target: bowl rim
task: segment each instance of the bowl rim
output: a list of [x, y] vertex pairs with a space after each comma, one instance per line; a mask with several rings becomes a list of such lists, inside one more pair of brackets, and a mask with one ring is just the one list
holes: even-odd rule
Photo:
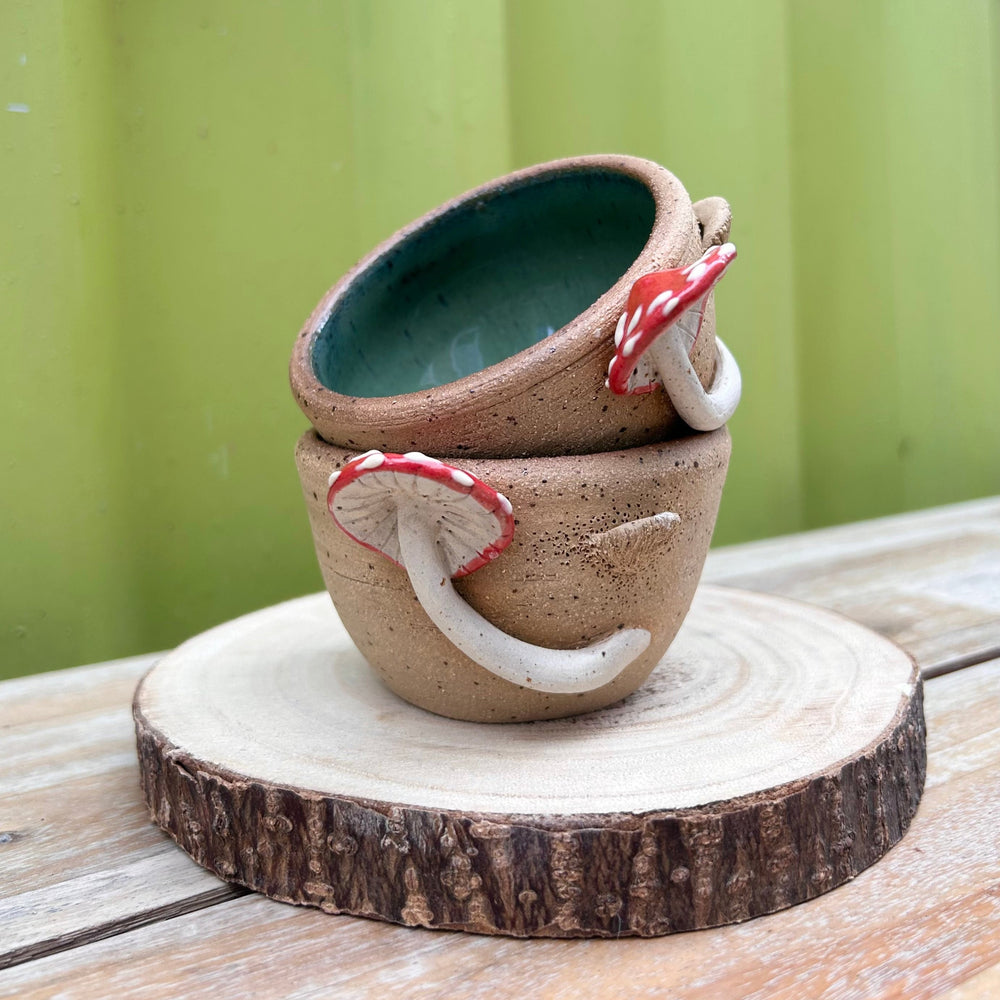
[[[432, 209], [379, 244], [350, 269], [323, 295], [296, 337], [289, 367], [290, 386], [300, 408], [325, 438], [333, 413], [352, 423], [375, 424], [389, 429], [428, 420], [428, 402], [448, 413], [497, 405], [503, 398], [519, 396], [595, 352], [609, 351], [603, 329], [617, 320], [635, 280], [651, 271], [680, 266], [699, 244], [698, 225], [691, 200], [680, 179], [655, 161], [624, 155], [595, 154], [554, 160], [512, 172], [472, 189]], [[548, 337], [516, 353], [457, 380], [434, 387], [391, 396], [348, 396], [324, 386], [313, 372], [312, 351], [320, 329], [356, 280], [411, 237], [436, 225], [445, 216], [464, 205], [485, 196], [493, 197], [529, 182], [589, 171], [615, 172], [641, 182], [653, 197], [654, 219], [645, 244], [624, 274], [588, 307]]]
[[[445, 463], [463, 470], [467, 464], [471, 473], [496, 489], [484, 476], [496, 480], [498, 476], [529, 483], [536, 475], [547, 486], [542, 496], [554, 505], [561, 491], [587, 477], [598, 485], [606, 487], [620, 479], [623, 468], [636, 464], [643, 467], [641, 478], [649, 479], [649, 468], [657, 468], [659, 462], [669, 471], [679, 468], [678, 459], [682, 460], [687, 486], [694, 486], [717, 471], [707, 457], [719, 449], [726, 463], [725, 480], [732, 451], [732, 439], [727, 423], [711, 431], [690, 431], [680, 436], [629, 447], [569, 454], [521, 456], [517, 457], [477, 455], [441, 458]], [[301, 463], [303, 454], [310, 451], [326, 454], [338, 460], [329, 470], [338, 469], [363, 453], [358, 447], [329, 442], [314, 426], [301, 433], [296, 441], [295, 452], [296, 463]], [[327, 495], [324, 491], [316, 500], [324, 508]], [[608, 483], [601, 482], [603, 469]], [[691, 458], [690, 464], [683, 465], [683, 459]]]

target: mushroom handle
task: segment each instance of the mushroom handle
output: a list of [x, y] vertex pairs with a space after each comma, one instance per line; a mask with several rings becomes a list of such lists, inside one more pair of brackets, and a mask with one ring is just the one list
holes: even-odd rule
[[553, 693], [576, 693], [598, 689], [614, 679], [649, 646], [651, 635], [644, 629], [626, 629], [581, 649], [553, 649], [534, 645], [511, 636], [489, 622], [464, 601], [454, 589], [431, 521], [414, 508], [398, 510], [397, 527], [401, 556], [413, 589], [426, 613], [446, 637], [469, 658], [502, 679], [537, 691]]
[[707, 391], [703, 388], [688, 355], [689, 341], [678, 323], [669, 328], [649, 348], [648, 355], [667, 394], [676, 411], [691, 428], [698, 431], [714, 430], [724, 425], [735, 412], [741, 397], [741, 375], [737, 362], [723, 341], [716, 336], [716, 366], [712, 383]]

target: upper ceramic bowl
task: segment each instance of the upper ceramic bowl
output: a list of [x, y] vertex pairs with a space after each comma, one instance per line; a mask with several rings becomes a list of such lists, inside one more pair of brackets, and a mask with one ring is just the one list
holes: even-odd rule
[[[294, 396], [322, 438], [348, 449], [405, 452], [418, 449], [440, 457], [509, 457], [591, 453], [643, 445], [688, 433], [664, 392], [619, 397], [605, 387], [608, 364], [615, 350], [614, 331], [635, 281], [650, 272], [689, 264], [728, 237], [729, 211], [723, 199], [711, 198], [693, 205], [682, 184], [666, 169], [650, 161], [625, 156], [590, 156], [552, 162], [507, 175], [437, 208], [390, 238], [355, 266], [323, 297], [297, 338], [289, 369]], [[703, 385], [708, 386], [715, 367], [714, 311], [710, 301], [691, 360]]]

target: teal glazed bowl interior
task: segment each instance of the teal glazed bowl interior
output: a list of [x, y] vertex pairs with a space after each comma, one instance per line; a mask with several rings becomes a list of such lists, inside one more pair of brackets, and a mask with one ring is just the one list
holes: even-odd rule
[[[428, 214], [381, 245], [329, 291], [298, 337], [291, 365], [292, 390], [321, 437], [340, 446], [389, 451], [420, 450], [438, 456], [505, 456], [578, 453], [634, 445], [668, 437], [675, 418], [662, 392], [622, 399], [604, 389], [605, 369], [613, 351], [613, 331], [633, 281], [646, 272], [695, 260], [701, 253], [701, 235], [688, 194], [670, 172], [648, 161], [622, 157], [585, 157], [531, 168], [487, 184]], [[714, 351], [706, 353], [704, 379], [710, 378]]]
[[320, 383], [347, 396], [391, 396], [438, 387], [498, 363], [552, 335], [604, 294], [640, 255], [652, 229], [655, 207], [650, 190], [633, 176], [597, 169], [572, 173], [542, 175], [497, 191], [493, 196], [460, 203], [431, 226], [398, 243], [355, 280], [318, 329], [312, 348], [312, 366]]

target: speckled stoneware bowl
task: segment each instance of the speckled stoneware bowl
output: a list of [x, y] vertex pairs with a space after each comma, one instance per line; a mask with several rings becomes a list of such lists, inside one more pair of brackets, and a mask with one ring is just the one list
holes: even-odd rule
[[[651, 161], [621, 156], [589, 156], [553, 162], [507, 175], [435, 209], [376, 248], [326, 293], [297, 338], [290, 366], [292, 393], [322, 438], [347, 448], [404, 452], [417, 449], [439, 457], [506, 457], [590, 453], [645, 444], [688, 433], [665, 393], [618, 396], [604, 388], [616, 330], [634, 281], [650, 272], [691, 263], [728, 237], [730, 213], [724, 200], [712, 197], [693, 206], [682, 184], [669, 171]], [[715, 366], [714, 309], [710, 298], [691, 360], [704, 386], [709, 385]]]
[[[652, 445], [600, 454], [523, 459], [462, 459], [462, 473], [452, 472], [454, 490], [479, 495], [495, 489], [491, 510], [514, 531], [501, 553], [490, 550], [477, 568], [454, 583], [454, 591], [491, 625], [518, 639], [546, 649], [588, 647], [629, 631], [648, 632], [648, 640], [612, 680], [593, 689], [554, 693], [537, 689], [533, 658], [523, 684], [498, 676], [461, 652], [426, 613], [405, 569], [374, 549], [384, 526], [366, 537], [353, 525], [354, 538], [341, 529], [330, 511], [344, 518], [330, 476], [344, 481], [365, 461], [378, 473], [389, 466], [385, 456], [358, 454], [329, 444], [310, 431], [299, 440], [296, 457], [320, 566], [328, 591], [351, 638], [382, 680], [401, 697], [434, 713], [470, 721], [503, 722], [554, 718], [588, 711], [614, 703], [641, 685], [675, 636], [690, 606], [709, 546], [729, 458], [730, 438], [725, 428]], [[397, 465], [435, 466], [433, 458], [400, 456]], [[441, 573], [431, 579], [431, 589], [445, 588], [448, 582]], [[344, 507], [360, 506], [353, 498]]]

